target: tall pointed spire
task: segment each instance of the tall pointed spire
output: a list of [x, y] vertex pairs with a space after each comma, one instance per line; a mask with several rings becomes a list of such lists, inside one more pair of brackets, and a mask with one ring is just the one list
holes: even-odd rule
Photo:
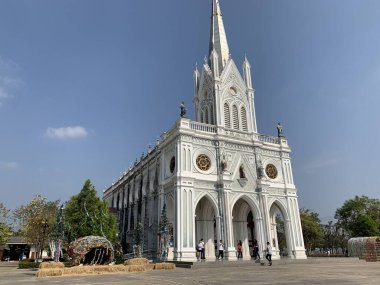
[[219, 0], [213, 0], [212, 6], [211, 25], [210, 35], [209, 50], [209, 60], [214, 49], [218, 55], [218, 59], [219, 73], [220, 75], [229, 58], [229, 49], [226, 36], [223, 22], [222, 17], [221, 8], [220, 10]]

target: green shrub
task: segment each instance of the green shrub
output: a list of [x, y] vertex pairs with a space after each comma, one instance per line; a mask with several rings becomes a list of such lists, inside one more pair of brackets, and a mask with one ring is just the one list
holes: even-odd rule
[[26, 269], [35, 268], [39, 268], [40, 262], [36, 262], [24, 261], [20, 261], [19, 264], [19, 269]]

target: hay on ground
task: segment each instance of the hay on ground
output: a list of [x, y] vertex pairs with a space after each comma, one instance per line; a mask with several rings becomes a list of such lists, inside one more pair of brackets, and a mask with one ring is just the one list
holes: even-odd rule
[[63, 275], [74, 275], [89, 274], [87, 275], [96, 274], [103, 274], [119, 272], [129, 272], [129, 266], [119, 265], [115, 265], [111, 266], [107, 265], [103, 265], [99, 266], [80, 266], [68, 268], [65, 268]]
[[166, 270], [175, 269], [176, 267], [174, 263], [156, 263], [154, 269], [157, 270], [162, 270], [162, 269]]
[[50, 261], [48, 262], [44, 262], [40, 263], [39, 268], [63, 268], [65, 267], [63, 263], [62, 262], [58, 262]]
[[61, 276], [63, 275], [63, 273], [64, 269], [56, 268], [43, 268], [38, 270], [36, 275], [38, 278], [43, 277]]
[[75, 266], [77, 267], [65, 268], [64, 271], [63, 275], [74, 275], [89, 274], [93, 274], [94, 272], [94, 266]]
[[139, 272], [146, 271], [146, 266], [144, 265], [130, 265], [128, 266], [129, 268], [129, 272]]
[[155, 264], [148, 264], [146, 265], [145, 266], [147, 271], [154, 270]]
[[134, 259], [130, 259], [124, 262], [126, 263], [123, 264], [128, 265], [142, 265], [149, 264], [149, 260], [145, 258], [132, 258]]

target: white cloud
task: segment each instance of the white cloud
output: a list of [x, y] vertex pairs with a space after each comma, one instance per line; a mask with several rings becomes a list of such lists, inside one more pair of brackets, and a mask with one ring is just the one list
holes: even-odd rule
[[17, 168], [18, 164], [15, 162], [6, 162], [0, 161], [0, 169], [13, 169]]
[[0, 56], [0, 107], [1, 107], [6, 99], [11, 98], [12, 96], [11, 92], [13, 91], [22, 85], [23, 85], [23, 81], [19, 78], [17, 77], [17, 73], [19, 69], [18, 65], [10, 59], [6, 59]]
[[84, 127], [78, 126], [69, 127], [71, 126], [68, 127], [54, 128], [49, 127], [46, 132], [47, 137], [54, 139], [78, 139], [87, 137], [88, 133], [86, 129]]

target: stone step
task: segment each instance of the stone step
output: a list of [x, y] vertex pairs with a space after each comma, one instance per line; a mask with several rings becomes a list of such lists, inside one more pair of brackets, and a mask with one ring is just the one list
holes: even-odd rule
[[[168, 261], [176, 264], [176, 267], [183, 268], [194, 268], [192, 269], [201, 268], [213, 268], [228, 267], [251, 266], [249, 265], [256, 266], [265, 265], [269, 262], [266, 260], [251, 260], [243, 260], [231, 261], [225, 260], [207, 261], [197, 261], [193, 262], [179, 261]], [[360, 260], [359, 258], [345, 257], [321, 257], [315, 258], [312, 257], [307, 259], [296, 259], [284, 258], [277, 260], [273, 260], [273, 264], [278, 264], [312, 263], [344, 263], [361, 262], [365, 262], [365, 260]]]

